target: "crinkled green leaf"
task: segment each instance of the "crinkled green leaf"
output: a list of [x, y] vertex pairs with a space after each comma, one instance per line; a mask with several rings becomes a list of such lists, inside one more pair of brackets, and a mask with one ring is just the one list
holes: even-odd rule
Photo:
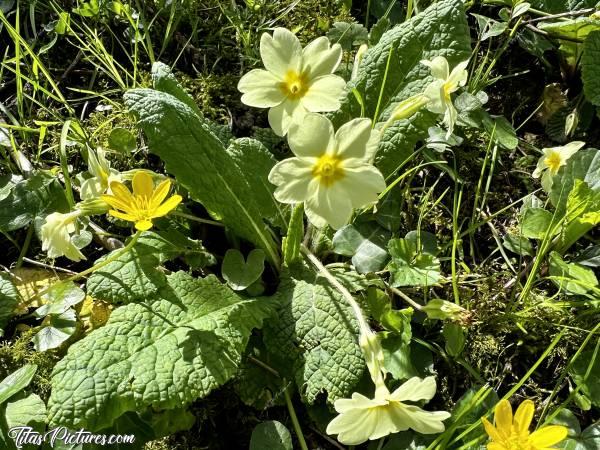
[[8, 322], [15, 314], [15, 309], [21, 301], [19, 293], [13, 282], [8, 274], [0, 272], [0, 336], [2, 336], [4, 332], [4, 328]]
[[319, 394], [327, 393], [327, 403], [332, 404], [336, 399], [347, 397], [360, 378], [364, 368], [364, 360], [358, 344], [358, 325], [351, 309], [338, 291], [330, 285], [328, 281], [309, 268], [298, 265], [283, 274], [281, 283], [275, 296], [278, 302], [278, 308], [275, 315], [277, 319], [267, 323], [263, 331], [266, 346], [270, 353], [279, 358], [292, 373], [303, 396], [309, 404], [313, 404]]
[[106, 301], [127, 303], [138, 299], [145, 298], [154, 293], [166, 282], [165, 273], [158, 267], [163, 263], [180, 255], [191, 257], [198, 255], [206, 256], [206, 251], [199, 241], [189, 239], [174, 230], [168, 231], [144, 232], [132, 249], [124, 253], [122, 249], [118, 249], [101, 258], [96, 262], [100, 262], [105, 259], [111, 257], [116, 253], [120, 255], [113, 261], [97, 270], [87, 280], [87, 291], [89, 295]]
[[52, 377], [52, 391], [49, 403], [49, 419], [52, 424], [96, 430], [112, 425], [113, 421], [127, 411], [141, 411], [150, 406], [156, 409], [178, 408], [206, 395], [233, 377], [237, 371], [252, 329], [261, 326], [263, 319], [272, 314], [272, 303], [269, 299], [243, 300], [212, 276], [197, 280], [181, 271], [167, 276], [167, 284], [161, 286], [158, 292], [142, 301], [123, 306], [113, 311], [107, 323], [70, 347], [66, 357], [55, 366]]
[[0, 230], [7, 232], [22, 228], [30, 224], [34, 219], [40, 218], [54, 211], [67, 212], [69, 208], [63, 189], [55, 178], [43, 172], [40, 172], [27, 179], [20, 181], [13, 185], [8, 195], [0, 201]]
[[32, 423], [44, 423], [46, 419], [46, 406], [40, 397], [36, 394], [31, 394], [24, 398], [11, 402], [6, 405], [5, 417], [7, 425], [9, 429], [13, 427], [30, 425]]
[[235, 161], [227, 152], [223, 144], [204, 122], [188, 106], [169, 94], [149, 89], [135, 89], [127, 92], [124, 97], [125, 105], [139, 117], [139, 124], [147, 136], [150, 151], [158, 155], [165, 163], [166, 169], [176, 177], [178, 182], [188, 190], [192, 198], [203, 204], [213, 216], [219, 219], [236, 233], [264, 250], [268, 260], [279, 266], [279, 257], [276, 244], [263, 218], [245, 174], [239, 169]]
[[[348, 89], [340, 110], [332, 115], [337, 127], [355, 117], [361, 117], [361, 105], [356, 99], [353, 89], [357, 91], [365, 107], [364, 116], [371, 118], [378, 114], [377, 121], [386, 121], [398, 103], [414, 95], [422, 92], [433, 79], [427, 67], [419, 62], [424, 59], [431, 59], [440, 54], [447, 58], [451, 67], [469, 58], [471, 52], [469, 30], [463, 4], [461, 0], [440, 0], [409, 20], [398, 25], [383, 35], [377, 44], [369, 49], [365, 54], [356, 79], [349, 83]], [[396, 122], [387, 129], [382, 138], [376, 158], [376, 164], [385, 176], [390, 175], [412, 152], [416, 143], [426, 138], [428, 128], [435, 125], [438, 116], [423, 110], [409, 119]], [[389, 70], [386, 74], [389, 58]]]
[[272, 167], [278, 162], [261, 142], [254, 139], [246, 138], [242, 138], [231, 141], [226, 151], [234, 160], [241, 172], [248, 175], [246, 179], [252, 191], [254, 198], [262, 216], [281, 229], [285, 229], [287, 224], [287, 208], [282, 204], [276, 201], [273, 195], [276, 186], [267, 180]]
[[[584, 42], [582, 59], [581, 60], [581, 67], [584, 92], [588, 101], [595, 105], [600, 106], [600, 66], [598, 62], [600, 59], [600, 31], [594, 31], [588, 35]], [[599, 28], [600, 30], [600, 20], [598, 20]]]
[[169, 66], [160, 62], [156, 62], [152, 65], [151, 74], [154, 89], [164, 92], [173, 96], [178, 100], [185, 104], [190, 108], [202, 119], [203, 115], [193, 98], [185, 91], [172, 72]]

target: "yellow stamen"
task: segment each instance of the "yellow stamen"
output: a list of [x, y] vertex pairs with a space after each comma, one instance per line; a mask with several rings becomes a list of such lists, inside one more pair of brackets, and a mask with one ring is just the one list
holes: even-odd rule
[[544, 162], [553, 174], [556, 174], [560, 168], [562, 164], [562, 159], [559, 153], [557, 152], [552, 152], [545, 158]]
[[323, 154], [317, 161], [312, 170], [313, 176], [318, 177], [321, 184], [328, 186], [341, 179], [344, 177], [344, 171], [341, 163], [341, 159], [335, 156], [327, 154]]
[[300, 98], [304, 96], [308, 89], [308, 78], [305, 74], [301, 73], [291, 70], [289, 70], [284, 77], [284, 79], [280, 86], [280, 88], [283, 92], [288, 98], [296, 99]]

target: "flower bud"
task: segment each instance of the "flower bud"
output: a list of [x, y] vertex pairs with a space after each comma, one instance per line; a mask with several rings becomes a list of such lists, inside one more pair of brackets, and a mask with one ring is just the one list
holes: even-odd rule
[[385, 131], [393, 122], [400, 120], [407, 119], [411, 117], [430, 101], [428, 97], [423, 94], [418, 94], [413, 96], [406, 99], [398, 104], [386, 122], [381, 132]]
[[429, 319], [460, 321], [468, 317], [470, 313], [466, 310], [457, 304], [440, 299], [433, 299], [420, 309], [426, 313]]

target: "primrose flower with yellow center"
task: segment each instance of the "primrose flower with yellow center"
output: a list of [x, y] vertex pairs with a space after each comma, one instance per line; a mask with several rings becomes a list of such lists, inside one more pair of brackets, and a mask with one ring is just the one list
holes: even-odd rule
[[109, 214], [117, 218], [135, 223], [135, 229], [142, 231], [149, 230], [152, 226], [152, 219], [162, 217], [166, 215], [178, 205], [182, 200], [181, 195], [174, 195], [165, 201], [170, 189], [171, 182], [167, 179], [163, 181], [155, 188], [151, 175], [143, 171], [139, 171], [135, 173], [132, 181], [133, 193], [123, 183], [116, 181], [112, 182], [110, 186], [113, 195], [103, 195], [102, 199], [114, 209], [109, 210]]
[[269, 124], [277, 135], [284, 136], [288, 131], [292, 121], [299, 121], [308, 112], [319, 112], [334, 111], [340, 108], [339, 98], [346, 84], [343, 78], [332, 74], [339, 65], [342, 55], [342, 48], [338, 43], [331, 46], [327, 37], [321, 37], [311, 42], [303, 49], [297, 37], [286, 28], [276, 28], [272, 36], [266, 33], [261, 36], [260, 51], [265, 70], [255, 69], [244, 75], [239, 81], [238, 88], [243, 94], [241, 100], [245, 105], [261, 108], [270, 108], [268, 115]]
[[268, 176], [269, 181], [277, 186], [274, 195], [278, 201], [289, 204], [304, 202], [305, 211], [310, 222], [317, 227], [323, 227], [328, 224], [335, 229], [339, 229], [348, 223], [352, 215], [353, 209], [373, 204], [378, 200], [377, 194], [385, 189], [386, 185], [383, 176], [372, 164], [372, 159], [377, 148], [379, 140], [378, 133], [372, 132], [370, 119], [355, 119], [340, 127], [335, 134], [332, 123], [322, 115], [308, 113], [302, 123], [293, 123], [289, 130], [288, 143], [295, 156], [282, 161], [275, 165]]
[[79, 209], [66, 214], [57, 212], [52, 213], [47, 216], [44, 223], [41, 228], [42, 250], [47, 252], [49, 258], [55, 258], [64, 256], [73, 261], [78, 261], [87, 259], [72, 241], [71, 236], [76, 230], [76, 221], [83, 214]]
[[430, 68], [431, 74], [435, 80], [427, 86], [423, 94], [431, 100], [426, 107], [431, 111], [438, 114], [444, 114], [443, 122], [447, 129], [447, 135], [450, 136], [454, 129], [458, 113], [452, 102], [451, 94], [466, 84], [468, 73], [466, 70], [468, 64], [468, 60], [462, 62], [457, 65], [450, 72], [448, 62], [444, 56], [437, 56], [430, 60], [423, 60], [420, 62]]
[[568, 431], [566, 427], [558, 425], [553, 425], [542, 427], [532, 433], [528, 432], [535, 410], [534, 402], [526, 400], [520, 404], [514, 416], [512, 412], [511, 403], [507, 400], [502, 400], [496, 405], [494, 414], [495, 426], [486, 419], [482, 418], [485, 429], [491, 440], [487, 445], [487, 450], [551, 450], [553, 446], [566, 438]]
[[428, 401], [432, 399], [436, 391], [436, 383], [433, 377], [422, 379], [414, 376], [391, 393], [382, 382], [377, 388], [373, 400], [355, 391], [350, 399], [339, 399], [335, 401], [334, 406], [339, 415], [329, 423], [326, 430], [327, 434], [337, 434], [338, 441], [346, 445], [357, 445], [369, 440], [375, 440], [390, 434], [410, 429], [423, 434], [431, 434], [443, 432], [445, 428], [443, 421], [451, 416], [448, 412], [440, 411], [426, 411], [419, 407], [404, 402], [418, 402], [422, 400]]
[[573, 141], [563, 146], [547, 148], [542, 149], [543, 155], [538, 161], [537, 166], [532, 175], [534, 178], [538, 178], [546, 169], [553, 176], [557, 174], [560, 168], [566, 164], [568, 159], [572, 156], [579, 150], [586, 145], [585, 142], [579, 141]]

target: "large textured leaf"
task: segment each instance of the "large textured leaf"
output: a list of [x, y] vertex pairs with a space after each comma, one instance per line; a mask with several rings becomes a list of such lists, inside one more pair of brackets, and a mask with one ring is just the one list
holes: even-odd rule
[[149, 89], [135, 89], [126, 93], [124, 99], [127, 106], [138, 115], [140, 125], [148, 138], [150, 150], [162, 158], [167, 168], [190, 193], [193, 198], [201, 203], [217, 218], [221, 220], [236, 233], [264, 250], [269, 260], [278, 266], [279, 258], [274, 240], [263, 220], [260, 210], [256, 203], [252, 189], [246, 180], [246, 176], [238, 167], [221, 142], [204, 122], [199, 119], [192, 109], [170, 94]]
[[70, 347], [67, 356], [57, 364], [53, 372], [51, 396], [49, 402], [49, 418], [52, 424], [96, 430], [109, 426], [126, 411], [142, 411], [149, 406], [159, 409], [169, 409], [181, 407], [198, 398], [206, 396], [210, 391], [228, 381], [236, 372], [252, 329], [261, 326], [262, 320], [273, 311], [269, 299], [243, 300], [212, 276], [202, 279], [195, 279], [181, 271], [168, 276], [168, 283], [160, 288], [157, 294], [142, 302], [129, 304], [113, 311], [107, 324]]
[[[584, 43], [584, 48], [581, 62], [582, 70], [582, 76], [585, 96], [589, 101], [595, 105], [600, 106], [600, 68], [599, 64], [600, 58], [600, 31], [594, 31], [588, 35]], [[600, 19], [598, 22], [600, 28]]]
[[266, 218], [273, 224], [283, 229], [287, 227], [287, 214], [286, 207], [274, 199], [273, 194], [276, 187], [267, 180], [272, 167], [278, 162], [261, 142], [254, 139], [246, 138], [242, 138], [232, 141], [227, 149], [227, 151], [242, 172], [249, 175], [247, 181], [251, 189], [262, 217]]
[[62, 188], [56, 179], [43, 172], [39, 172], [28, 179], [20, 181], [13, 185], [8, 195], [0, 201], [0, 230], [6, 231], [10, 231], [25, 227], [31, 223], [35, 218], [44, 216], [54, 211], [67, 212], [69, 207]]
[[121, 249], [115, 250], [97, 261], [100, 262], [116, 253], [121, 254], [118, 258], [93, 273], [88, 280], [87, 285], [88, 294], [94, 297], [105, 301], [126, 303], [150, 296], [166, 283], [166, 276], [157, 266], [185, 252], [185, 250], [172, 240], [167, 233], [144, 232], [130, 251], [125, 252]]
[[[441, 0], [414, 17], [385, 33], [379, 42], [365, 53], [356, 80], [350, 83], [340, 111], [332, 116], [337, 127], [361, 114], [361, 106], [352, 90], [355, 89], [362, 100], [366, 117], [374, 118], [378, 114], [377, 121], [385, 121], [399, 102], [422, 91], [432, 79], [428, 68], [419, 62], [424, 59], [431, 59], [438, 55], [446, 56], [451, 67], [470, 57], [470, 39], [467, 21], [462, 0]], [[416, 143], [428, 136], [427, 130], [436, 123], [437, 115], [422, 110], [410, 119], [397, 122], [384, 132], [375, 162], [384, 175], [390, 175], [412, 152]], [[386, 74], [389, 59], [389, 69]]]
[[4, 328], [8, 322], [15, 314], [15, 310], [20, 302], [20, 296], [17, 289], [8, 274], [0, 273], [0, 336], [2, 336], [4, 332]]
[[264, 332], [265, 343], [269, 351], [283, 361], [287, 368], [291, 369], [302, 394], [308, 403], [313, 403], [319, 394], [327, 392], [327, 400], [331, 405], [336, 399], [348, 396], [360, 378], [364, 367], [363, 356], [357, 343], [358, 327], [351, 309], [343, 298], [327, 281], [312, 270], [302, 265], [294, 267], [290, 272], [284, 274], [276, 296], [279, 304], [276, 316], [278, 320], [272, 321], [265, 325]]

